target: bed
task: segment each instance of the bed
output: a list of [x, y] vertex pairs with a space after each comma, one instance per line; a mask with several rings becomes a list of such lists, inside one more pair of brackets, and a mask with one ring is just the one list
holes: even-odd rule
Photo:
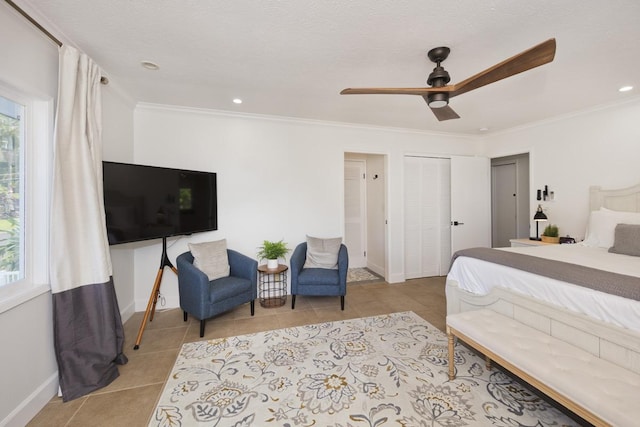
[[[585, 241], [579, 244], [508, 248], [490, 251], [500, 257], [511, 257], [505, 252], [530, 256], [518, 258], [542, 264], [546, 258], [561, 267], [556, 277], [535, 273], [536, 269], [520, 268], [523, 263], [506, 265], [471, 256], [459, 256], [453, 262], [446, 281], [447, 314], [487, 308], [512, 318], [632, 371], [640, 374], [640, 299], [636, 296], [640, 285], [640, 257], [625, 254], [626, 248], [618, 253], [609, 253], [608, 247], [623, 248], [622, 241], [632, 235], [621, 233], [622, 227], [637, 231], [640, 225], [640, 185], [632, 187], [618, 190], [604, 190], [598, 186], [590, 189], [590, 217]], [[604, 277], [618, 285], [618, 292], [579, 285], [563, 277], [574, 270], [585, 276]], [[635, 294], [628, 290], [635, 289]]]

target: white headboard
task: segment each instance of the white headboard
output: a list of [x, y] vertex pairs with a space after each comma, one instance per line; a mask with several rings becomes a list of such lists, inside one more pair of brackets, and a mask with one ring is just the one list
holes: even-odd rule
[[591, 211], [600, 209], [602, 207], [613, 210], [619, 211], [636, 212], [640, 212], [640, 184], [634, 186], [622, 189], [610, 190], [604, 190], [598, 186], [594, 186], [590, 187], [590, 209]]

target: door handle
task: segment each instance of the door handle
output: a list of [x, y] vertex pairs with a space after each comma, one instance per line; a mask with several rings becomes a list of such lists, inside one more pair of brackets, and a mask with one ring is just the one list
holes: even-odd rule
[[460, 225], [464, 225], [464, 223], [463, 222], [455, 221], [451, 221], [451, 225], [456, 226]]

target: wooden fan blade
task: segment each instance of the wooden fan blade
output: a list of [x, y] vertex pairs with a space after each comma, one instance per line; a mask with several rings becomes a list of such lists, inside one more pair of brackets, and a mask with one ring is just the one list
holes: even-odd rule
[[437, 88], [430, 87], [416, 88], [347, 88], [342, 90], [339, 94], [394, 94], [419, 95], [421, 96], [426, 95], [432, 92], [450, 92], [452, 87], [446, 86]]
[[431, 110], [434, 114], [438, 121], [443, 121], [461, 118], [449, 105], [441, 108], [431, 108]]
[[475, 75], [461, 82], [451, 86], [450, 97], [456, 96], [509, 77], [517, 74], [553, 61], [555, 55], [556, 45], [555, 37], [518, 54]]

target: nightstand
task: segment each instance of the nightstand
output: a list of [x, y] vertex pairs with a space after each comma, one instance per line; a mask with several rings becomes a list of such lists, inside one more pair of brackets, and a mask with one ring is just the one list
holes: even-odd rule
[[525, 238], [521, 239], [510, 239], [511, 247], [518, 247], [535, 246], [539, 246], [552, 245], [555, 243], [548, 243], [536, 240], [532, 240]]

